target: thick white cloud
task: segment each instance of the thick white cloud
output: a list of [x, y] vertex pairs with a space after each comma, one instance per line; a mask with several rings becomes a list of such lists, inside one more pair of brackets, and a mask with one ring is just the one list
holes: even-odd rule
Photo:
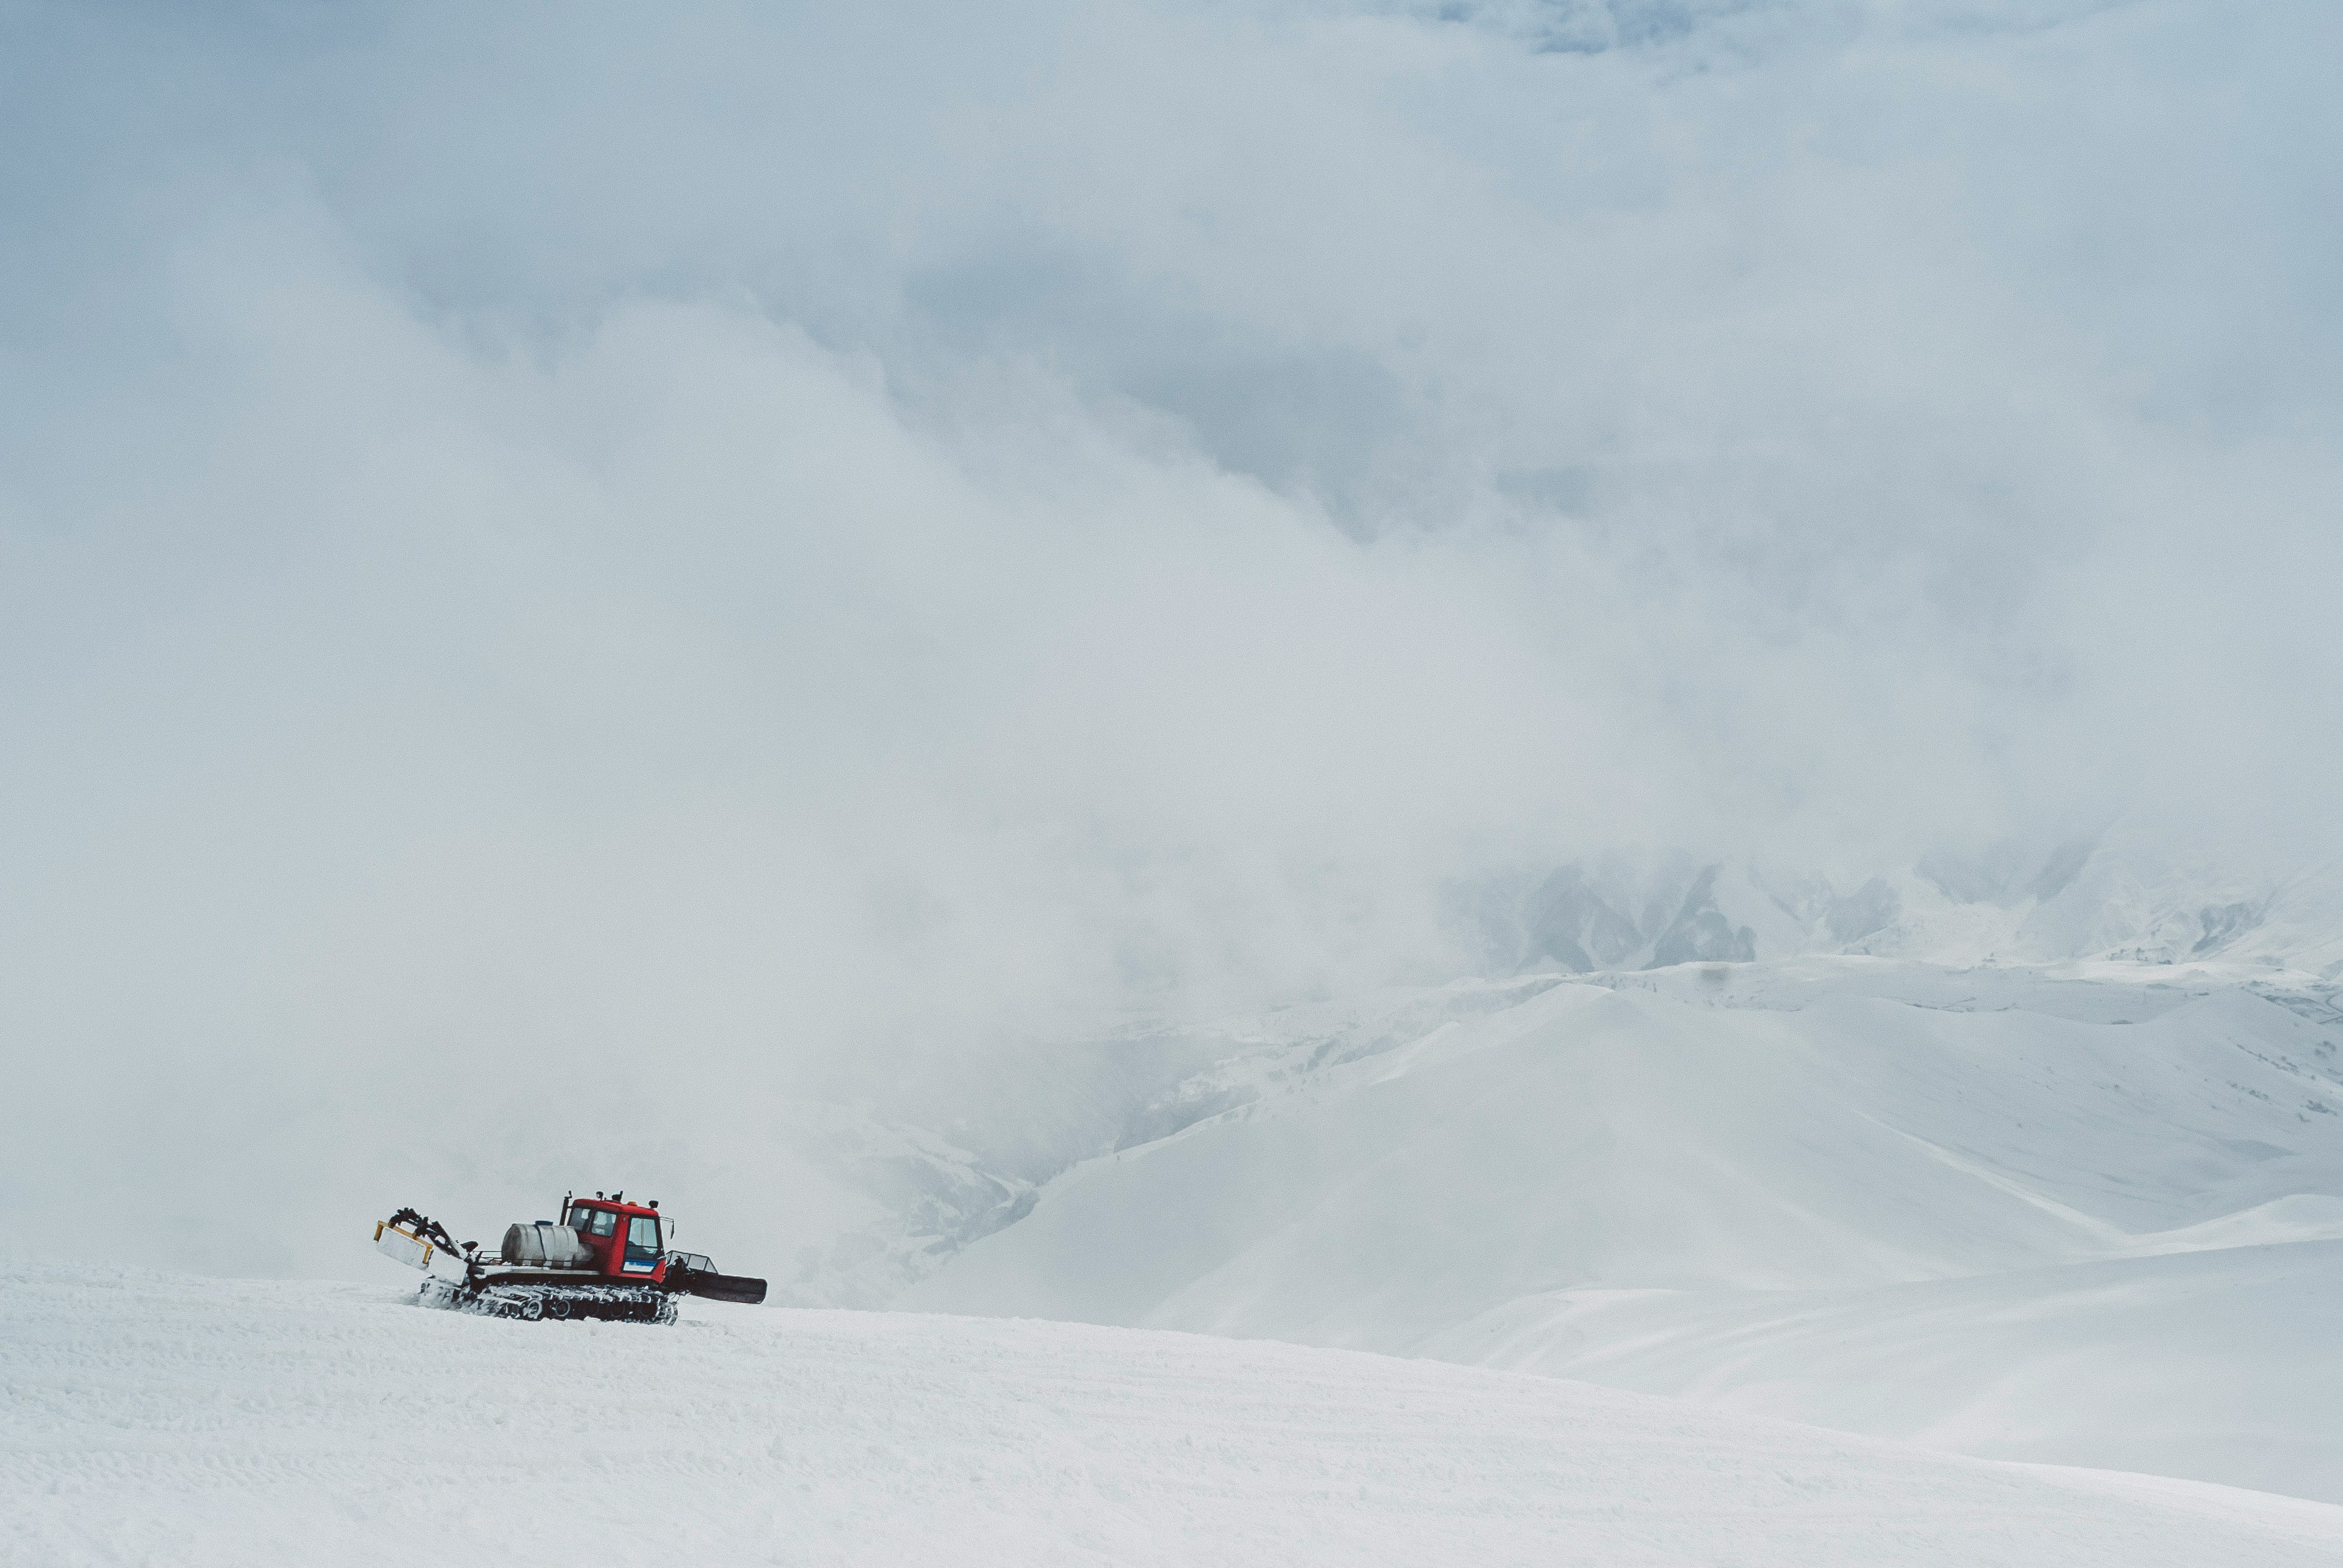
[[[1852, 875], [1931, 846], [2143, 806], [2322, 829], [2332, 762], [2338, 332], [2330, 7], [1627, 5], [1467, 8], [1072, 6], [770, 15], [745, 7], [10, 15], [7, 297], [0, 302], [0, 1012], [24, 1065], [5, 1174], [12, 1201], [135, 1207], [171, 1167], [335, 1213], [397, 1164], [407, 1099], [368, 1100], [384, 1074], [484, 1115], [563, 1079], [562, 1117], [608, 1137], [746, 1119], [773, 1097], [1151, 1008], [1210, 1007], [1445, 971], [1440, 890], [1458, 879], [1617, 846], [1760, 847], [1775, 860]], [[554, 1124], [476, 1181], [528, 1185], [576, 1140]]]

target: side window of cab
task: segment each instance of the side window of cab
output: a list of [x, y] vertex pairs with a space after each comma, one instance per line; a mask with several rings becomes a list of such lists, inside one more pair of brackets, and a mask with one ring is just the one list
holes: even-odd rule
[[579, 1209], [574, 1212], [573, 1222], [581, 1233], [597, 1238], [608, 1238], [614, 1233], [616, 1217], [612, 1211], [605, 1209]]

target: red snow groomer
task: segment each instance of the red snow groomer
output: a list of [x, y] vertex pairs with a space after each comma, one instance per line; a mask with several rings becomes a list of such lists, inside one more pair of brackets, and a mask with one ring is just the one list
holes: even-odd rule
[[[665, 1250], [673, 1222], [659, 1213], [656, 1201], [647, 1205], [626, 1202], [621, 1192], [588, 1199], [565, 1195], [559, 1221], [510, 1225], [498, 1253], [483, 1253], [475, 1241], [457, 1245], [441, 1224], [407, 1208], [374, 1228], [377, 1249], [427, 1273], [417, 1295], [422, 1304], [529, 1321], [582, 1319], [674, 1322], [678, 1298], [685, 1294], [751, 1304], [762, 1302], [768, 1291], [765, 1280], [721, 1274], [704, 1255]], [[459, 1279], [432, 1272], [433, 1260], [440, 1255], [463, 1266]]]

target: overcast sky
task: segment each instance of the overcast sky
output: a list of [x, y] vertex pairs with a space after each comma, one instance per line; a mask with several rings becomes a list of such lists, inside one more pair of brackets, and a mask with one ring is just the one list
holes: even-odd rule
[[1610, 849], [1745, 853], [1852, 879], [1926, 851], [2150, 808], [2247, 833], [2327, 834], [2335, 766], [2343, 407], [2343, 11], [2329, 3], [1653, 0], [1359, 5], [0, 5], [0, 1013], [18, 1076], [0, 1172], [11, 1205], [146, 1208], [165, 1170], [244, 1184], [381, 1181], [402, 1123], [368, 1101], [387, 1075], [480, 1112], [558, 1076], [590, 1125], [670, 1128], [789, 1093], [808, 1063], [872, 1062], [1453, 970], [1438, 898], [1454, 881]]

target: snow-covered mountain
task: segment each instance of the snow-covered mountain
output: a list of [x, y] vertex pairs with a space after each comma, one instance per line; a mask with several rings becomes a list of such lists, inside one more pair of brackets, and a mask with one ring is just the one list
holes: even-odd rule
[[2343, 859], [2288, 863], [2227, 847], [2176, 851], [2189, 836], [2168, 823], [2118, 822], [2078, 835], [1923, 856], [1915, 864], [1841, 883], [1742, 859], [1616, 858], [1483, 880], [1453, 892], [1455, 948], [1483, 980], [1372, 992], [1211, 1022], [1142, 1022], [1098, 1039], [980, 1052], [959, 1071], [945, 1062], [878, 1102], [789, 1107], [785, 1140], [840, 1197], [809, 1208], [824, 1218], [787, 1239], [779, 1289], [800, 1304], [880, 1305], [1031, 1208], [1035, 1188], [1081, 1161], [1156, 1140], [1256, 1098], [1296, 1071], [1373, 1054], [1515, 1002], [1569, 976], [1614, 987], [1682, 964], [1765, 963], [1830, 955], [1878, 957], [1954, 972], [2064, 966], [2069, 990], [2092, 964], [2114, 964], [2148, 984], [2155, 970], [2217, 967], [2224, 985], [2245, 980], [2313, 1001], [2343, 973]]
[[2331, 983], [2248, 968], [2105, 963], [2066, 970], [1949, 967], [1845, 956], [1463, 985], [1337, 1019], [1302, 1014], [1182, 1086], [1174, 1101], [1207, 1113], [1170, 1135], [1094, 1156], [1048, 1182], [1029, 1215], [974, 1243], [900, 1299], [906, 1306], [1266, 1337], [1549, 1371], [2027, 1458], [2147, 1469], [2343, 1500], [2343, 1449], [2331, 1422], [2343, 1386], [2323, 1337], [2343, 1281], [2343, 1023]]
[[1289, 1346], [1066, 1324], [689, 1305], [678, 1327], [499, 1322], [417, 1309], [403, 1287], [225, 1281], [42, 1263], [0, 1269], [0, 1561], [67, 1568], [126, 1563], [352, 1568], [455, 1559], [512, 1564], [1549, 1564], [2006, 1568], [2309, 1568], [2343, 1557], [2343, 1508], [2150, 1478], [1993, 1463], [1544, 1378]]

